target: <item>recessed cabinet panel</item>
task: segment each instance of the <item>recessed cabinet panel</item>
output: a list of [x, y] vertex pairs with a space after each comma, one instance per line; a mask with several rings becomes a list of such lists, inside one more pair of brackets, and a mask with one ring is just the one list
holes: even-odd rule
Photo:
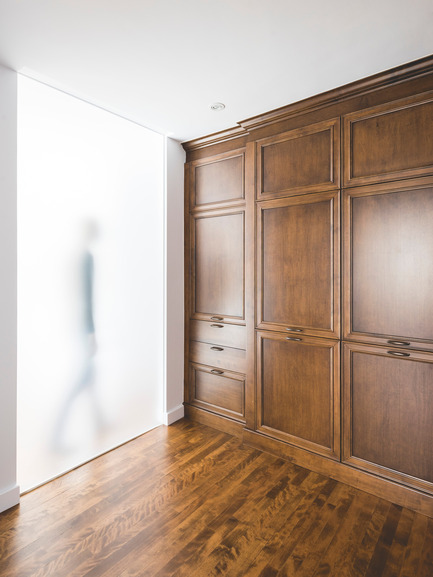
[[258, 280], [259, 293], [258, 322], [260, 328], [279, 330], [292, 330], [314, 335], [339, 336], [339, 199], [337, 191], [259, 203], [257, 220], [259, 257]]
[[190, 360], [196, 363], [207, 365], [218, 368], [226, 369], [232, 371], [242, 373], [246, 373], [246, 352], [245, 350], [228, 347], [217, 344], [211, 344], [194, 341], [190, 341]]
[[402, 185], [363, 188], [345, 192], [344, 203], [345, 244], [344, 251], [345, 273], [345, 337], [372, 342], [428, 349], [433, 347], [433, 300], [432, 296], [433, 278], [433, 184], [423, 186], [419, 183], [405, 189]]
[[259, 430], [276, 438], [321, 454], [336, 458], [339, 454], [339, 342], [328, 339], [320, 339], [308, 337], [289, 337], [275, 333], [267, 333], [260, 331], [258, 335], [258, 416]]
[[192, 162], [192, 183], [193, 193], [192, 198], [193, 206], [199, 207], [212, 204], [225, 203], [232, 201], [239, 201], [244, 199], [244, 150], [227, 154], [219, 155], [203, 160]]
[[192, 215], [192, 244], [193, 252], [192, 263], [193, 273], [191, 279], [192, 285], [192, 314], [193, 318], [210, 320], [214, 316], [221, 319], [227, 318], [240, 321], [244, 321], [244, 211], [237, 212], [220, 211], [212, 213], [203, 213], [199, 215]]
[[430, 98], [416, 96], [405, 100], [376, 107], [347, 115], [344, 119], [344, 185], [349, 186], [424, 175], [433, 173], [433, 97], [430, 93]]
[[358, 467], [408, 483], [419, 488], [433, 490], [433, 354], [415, 351], [351, 344], [345, 344], [344, 359], [344, 460]]
[[244, 420], [244, 398], [245, 378], [243, 375], [224, 370], [213, 369], [205, 366], [195, 364], [191, 364], [190, 369], [191, 382], [190, 387], [191, 391], [190, 395], [191, 403], [202, 408], [210, 410], [214, 412], [240, 420]]
[[335, 189], [339, 187], [339, 119], [334, 119], [258, 141], [257, 157], [258, 175], [258, 199], [298, 194], [323, 190]]

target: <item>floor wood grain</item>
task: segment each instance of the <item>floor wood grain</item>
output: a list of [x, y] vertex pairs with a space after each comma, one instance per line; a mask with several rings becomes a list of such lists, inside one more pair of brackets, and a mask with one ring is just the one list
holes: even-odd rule
[[23, 496], [20, 505], [0, 515], [0, 576], [6, 577], [200, 577], [224, 575], [234, 577], [433, 577], [433, 520], [260, 451], [242, 445], [239, 439], [200, 424], [182, 420], [169, 427], [160, 427]]

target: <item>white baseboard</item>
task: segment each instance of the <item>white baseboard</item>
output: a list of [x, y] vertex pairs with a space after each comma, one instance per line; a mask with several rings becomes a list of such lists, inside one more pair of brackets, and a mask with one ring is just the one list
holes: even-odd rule
[[16, 505], [20, 502], [20, 490], [19, 486], [15, 485], [15, 486], [1, 493], [0, 494], [0, 513]]
[[164, 413], [163, 418], [164, 424], [168, 426], [184, 417], [184, 408], [183, 404], [174, 408], [169, 411]]

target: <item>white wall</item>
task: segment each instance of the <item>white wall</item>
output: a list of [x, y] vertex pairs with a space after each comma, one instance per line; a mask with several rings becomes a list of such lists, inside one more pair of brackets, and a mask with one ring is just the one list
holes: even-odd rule
[[183, 218], [184, 210], [184, 170], [185, 154], [183, 149], [177, 141], [167, 138], [166, 167], [166, 308], [166, 391], [164, 413], [164, 422], [168, 425], [184, 416], [183, 400], [184, 340], [184, 252], [183, 230], [184, 222]]
[[[0, 512], [19, 503], [19, 488], [16, 483], [16, 296], [16, 249], [17, 133], [17, 76], [15, 72], [0, 66], [0, 268], [1, 272], [0, 313]], [[180, 144], [167, 138], [167, 161], [166, 170], [167, 182], [166, 229], [167, 233], [166, 244], [166, 390], [164, 410], [164, 423], [169, 424], [183, 417], [183, 404], [184, 327], [183, 252], [184, 168], [185, 154]]]
[[16, 208], [17, 173], [17, 76], [15, 72], [0, 66], [0, 269], [1, 273], [0, 296], [0, 513], [19, 502], [19, 488], [16, 484], [16, 328]]

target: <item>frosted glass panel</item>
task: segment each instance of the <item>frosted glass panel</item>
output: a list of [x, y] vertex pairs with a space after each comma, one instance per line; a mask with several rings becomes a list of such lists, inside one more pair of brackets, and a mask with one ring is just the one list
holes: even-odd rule
[[163, 348], [163, 160], [164, 143], [162, 136], [27, 78], [19, 77], [18, 124], [18, 480], [23, 490], [33, 487], [161, 423], [162, 419]]

